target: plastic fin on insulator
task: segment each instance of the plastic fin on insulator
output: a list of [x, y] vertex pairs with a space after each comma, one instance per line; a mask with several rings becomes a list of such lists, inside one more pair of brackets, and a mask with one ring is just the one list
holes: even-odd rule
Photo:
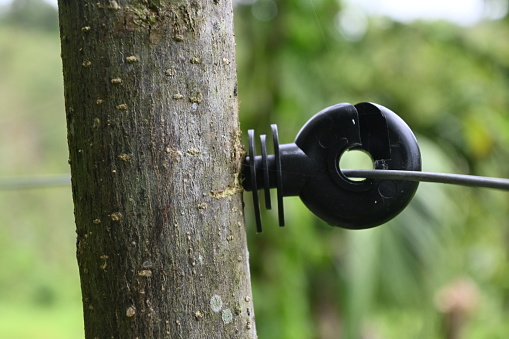
[[257, 232], [262, 232], [262, 227], [260, 210], [258, 194], [257, 187], [257, 179], [255, 161], [255, 147], [254, 130], [248, 130], [249, 148], [249, 160], [250, 176], [252, 188], [253, 201]]
[[262, 154], [263, 179], [264, 183], [264, 190], [265, 204], [266, 208], [270, 210], [271, 208], [270, 186], [269, 171], [268, 159], [266, 139], [266, 135], [260, 135], [261, 148]]
[[281, 162], [281, 157], [279, 141], [278, 129], [276, 124], [272, 124], [271, 126], [273, 137], [274, 149], [276, 169], [276, 183], [277, 191], [278, 213], [279, 224], [282, 228], [285, 224], [284, 212], [283, 201], [283, 178]]

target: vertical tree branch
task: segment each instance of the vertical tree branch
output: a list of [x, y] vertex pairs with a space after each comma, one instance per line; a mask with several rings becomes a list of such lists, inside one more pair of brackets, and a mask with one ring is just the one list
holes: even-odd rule
[[59, 9], [69, 148], [77, 235], [77, 254], [82, 288], [86, 338], [99, 338], [256, 338], [240, 188], [238, 180], [243, 153], [239, 140], [232, 5], [230, 0], [198, 1], [132, 0], [59, 0]]

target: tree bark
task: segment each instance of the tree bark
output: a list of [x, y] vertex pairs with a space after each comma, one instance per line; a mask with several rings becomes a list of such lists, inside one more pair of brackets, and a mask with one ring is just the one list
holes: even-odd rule
[[77, 230], [77, 252], [84, 308], [85, 334], [88, 338], [256, 338], [239, 176], [243, 155], [239, 135], [232, 5], [231, 0], [79, 0], [59, 0], [59, 11], [72, 184]]

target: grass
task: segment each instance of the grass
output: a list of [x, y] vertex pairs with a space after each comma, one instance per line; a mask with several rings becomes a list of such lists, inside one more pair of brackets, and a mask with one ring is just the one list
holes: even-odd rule
[[68, 302], [47, 307], [30, 304], [21, 304], [17, 302], [6, 303], [2, 302], [0, 306], [0, 337], [14, 339], [59, 339], [82, 338], [84, 337], [81, 303], [72, 303]]

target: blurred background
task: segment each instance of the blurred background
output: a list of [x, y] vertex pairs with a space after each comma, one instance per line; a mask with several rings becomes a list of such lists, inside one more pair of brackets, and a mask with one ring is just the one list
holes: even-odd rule
[[[270, 123], [278, 123], [281, 143], [292, 142], [299, 129], [313, 114], [334, 103], [370, 101], [386, 106], [401, 116], [414, 131], [421, 147], [424, 170], [501, 177], [509, 177], [509, 0], [428, 1], [366, 0], [237, 0], [235, 5], [241, 126], [244, 131], [251, 128], [270, 135]], [[264, 233], [256, 235], [250, 197], [246, 193], [246, 212], [257, 329], [260, 338], [308, 339], [459, 338], [506, 338], [509, 331], [509, 194], [499, 191], [422, 183], [411, 205], [392, 222], [372, 230], [350, 231], [328, 226], [305, 209], [298, 198], [285, 198], [286, 228], [278, 228], [276, 210], [263, 214]], [[0, 189], [0, 338], [83, 338], [80, 286], [75, 255], [75, 231], [70, 186], [32, 189]], [[10, 182], [19, 177], [69, 173], [56, 3], [39, 0], [0, 0], [0, 181]]]

